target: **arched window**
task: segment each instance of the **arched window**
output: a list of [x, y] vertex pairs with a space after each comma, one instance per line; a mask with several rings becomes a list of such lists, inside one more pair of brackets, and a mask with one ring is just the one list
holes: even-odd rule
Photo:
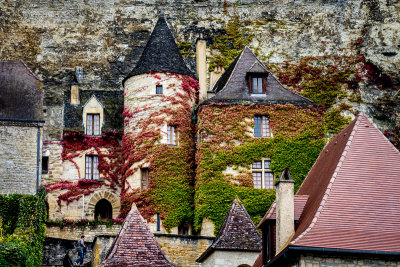
[[105, 219], [112, 219], [112, 207], [111, 203], [107, 200], [105, 199], [101, 199], [100, 202], [99, 200], [95, 206], [95, 215], [94, 219], [97, 220], [98, 218]]

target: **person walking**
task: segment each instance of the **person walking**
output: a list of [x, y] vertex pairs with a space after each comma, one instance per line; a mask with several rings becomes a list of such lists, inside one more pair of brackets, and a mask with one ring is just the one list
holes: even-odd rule
[[76, 249], [78, 253], [79, 257], [76, 261], [75, 264], [75, 266], [81, 266], [83, 265], [84, 255], [84, 250], [86, 247], [84, 243], [85, 236], [83, 235], [80, 237], [82, 238], [77, 241], [77, 245]]

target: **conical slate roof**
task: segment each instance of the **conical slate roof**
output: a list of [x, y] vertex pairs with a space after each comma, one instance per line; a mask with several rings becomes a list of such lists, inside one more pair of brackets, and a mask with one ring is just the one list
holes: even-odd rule
[[109, 251], [107, 256], [100, 266], [102, 267], [137, 266], [157, 266], [168, 267], [175, 266], [164, 253], [160, 247], [155, 237], [148, 226], [146, 222], [137, 209], [134, 205], [126, 218], [122, 227]]
[[[221, 103], [242, 104], [246, 103], [250, 104], [254, 103], [267, 105], [280, 104], [309, 105], [313, 105], [314, 103], [308, 99], [292, 92], [282, 86], [281, 84], [268, 69], [253, 53], [250, 48], [245, 47], [238, 57], [235, 59], [216, 83], [212, 90], [216, 95], [202, 103], [207, 104], [212, 102]], [[266, 82], [266, 93], [264, 94], [254, 95], [250, 94], [247, 79], [248, 73], [255, 73], [267, 75]]]
[[136, 66], [130, 74], [124, 79], [123, 84], [129, 78], [136, 75], [152, 72], [167, 72], [192, 76], [194, 77], [194, 75], [188, 68], [185, 63], [173, 36], [168, 26], [164, 17], [160, 16], [148, 42]]
[[213, 243], [196, 261], [201, 262], [205, 260], [214, 250], [246, 251], [250, 251], [257, 252], [261, 251], [262, 245], [262, 240], [260, 235], [246, 210], [239, 199], [235, 199], [232, 204], [230, 209], [220, 229], [216, 238]]

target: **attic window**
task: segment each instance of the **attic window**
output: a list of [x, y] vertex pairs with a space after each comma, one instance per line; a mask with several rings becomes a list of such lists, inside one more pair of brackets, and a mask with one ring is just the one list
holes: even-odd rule
[[249, 73], [248, 78], [250, 94], [265, 94], [266, 92], [266, 79], [265, 75], [254, 74], [250, 74]]
[[163, 94], [163, 86], [161, 85], [156, 85], [156, 94]]
[[100, 114], [87, 114], [86, 133], [88, 135], [100, 135]]

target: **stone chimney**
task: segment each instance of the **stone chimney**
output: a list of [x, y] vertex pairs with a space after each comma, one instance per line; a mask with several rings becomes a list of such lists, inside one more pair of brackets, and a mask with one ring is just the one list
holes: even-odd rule
[[79, 104], [79, 84], [76, 78], [74, 78], [73, 82], [71, 84], [71, 104], [76, 105], [74, 104]]
[[294, 182], [291, 178], [288, 168], [285, 168], [282, 172], [278, 182], [275, 184], [276, 188], [276, 255], [282, 250], [292, 237], [294, 234]]
[[207, 99], [207, 73], [206, 52], [206, 40], [204, 40], [201, 35], [200, 37], [196, 43], [196, 68], [199, 81], [199, 101], [201, 102]]

